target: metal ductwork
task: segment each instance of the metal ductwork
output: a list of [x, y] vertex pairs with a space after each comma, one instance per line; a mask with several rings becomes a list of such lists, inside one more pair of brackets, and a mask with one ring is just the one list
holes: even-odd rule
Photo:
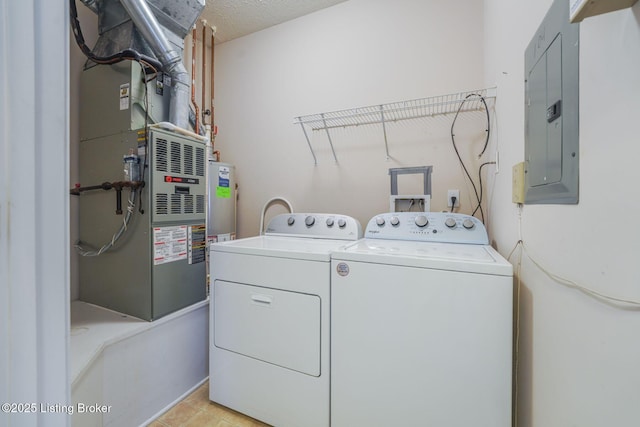
[[172, 80], [170, 107], [170, 122], [183, 129], [188, 129], [189, 119], [190, 77], [182, 61], [182, 54], [172, 47], [155, 17], [148, 6], [145, 0], [121, 0], [122, 4], [131, 18], [136, 27], [150, 46], [156, 56], [165, 67], [164, 71], [170, 75]]
[[100, 37], [93, 50], [102, 55], [108, 55], [126, 49], [133, 49], [143, 54], [156, 57], [163, 65], [163, 71], [171, 77], [171, 92], [169, 121], [180, 128], [188, 129], [189, 123], [190, 85], [191, 79], [182, 61], [183, 41], [193, 26], [204, 7], [204, 0], [82, 0], [85, 5], [98, 14]]

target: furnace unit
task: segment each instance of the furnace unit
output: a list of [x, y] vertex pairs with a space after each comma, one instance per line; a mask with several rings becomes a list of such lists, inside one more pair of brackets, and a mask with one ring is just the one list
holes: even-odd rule
[[[79, 254], [80, 300], [146, 320], [154, 320], [206, 298], [207, 139], [187, 129], [189, 122], [188, 76], [181, 60], [184, 40], [204, 6], [204, 0], [196, 0], [186, 3], [175, 0], [82, 0], [98, 15], [100, 37], [89, 57], [81, 77], [81, 93], [79, 169], [80, 183], [72, 193], [79, 196], [79, 240], [76, 244]], [[75, 24], [76, 41], [85, 48], [81, 32]], [[133, 59], [116, 63], [104, 59], [114, 57]]]
[[[145, 186], [136, 190], [122, 188], [120, 196], [114, 190], [83, 192], [80, 198], [80, 235], [82, 248], [89, 243], [96, 247], [110, 241], [122, 225], [128, 209], [132, 209], [129, 222], [119, 240], [113, 248], [99, 255], [80, 257], [80, 300], [98, 305], [147, 320], [153, 320], [206, 298], [205, 248], [206, 244], [206, 145], [203, 141], [157, 127], [149, 127], [147, 147], [138, 144], [145, 139], [145, 129], [120, 133], [80, 142], [81, 183], [100, 183], [123, 175], [123, 158], [126, 153], [138, 153]], [[117, 196], [122, 198], [122, 214], [116, 214]], [[130, 198], [131, 190], [136, 197]], [[134, 201], [128, 206], [129, 199]]]

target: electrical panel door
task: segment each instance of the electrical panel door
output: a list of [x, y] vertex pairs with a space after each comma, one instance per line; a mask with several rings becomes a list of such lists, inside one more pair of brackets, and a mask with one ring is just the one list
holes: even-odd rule
[[551, 7], [527, 48], [525, 52], [525, 203], [550, 204], [569, 204], [578, 202], [579, 90], [579, 25], [569, 23], [566, 1], [556, 0]]

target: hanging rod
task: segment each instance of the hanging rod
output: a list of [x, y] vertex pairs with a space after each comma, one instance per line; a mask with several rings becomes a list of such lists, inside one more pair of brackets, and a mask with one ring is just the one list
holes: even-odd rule
[[[386, 125], [391, 122], [422, 118], [456, 113], [460, 109], [460, 113], [483, 110], [484, 106], [480, 98], [487, 100], [496, 98], [497, 89], [493, 87], [478, 90], [403, 101], [315, 114], [295, 117], [294, 124], [301, 126], [315, 162], [317, 166], [317, 159], [305, 128], [307, 125], [312, 131], [325, 130], [330, 144], [334, 159], [337, 164], [337, 158], [329, 130], [331, 129], [365, 125], [382, 124], [387, 159], [389, 155]], [[464, 101], [463, 107], [459, 108]]]

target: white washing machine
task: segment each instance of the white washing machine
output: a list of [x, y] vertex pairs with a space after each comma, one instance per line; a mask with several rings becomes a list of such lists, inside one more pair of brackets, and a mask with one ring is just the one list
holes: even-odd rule
[[383, 214], [372, 218], [365, 231], [365, 238], [332, 253], [331, 312], [331, 427], [378, 426], [511, 427], [512, 365], [512, 298], [513, 292], [512, 265], [490, 246], [484, 226], [475, 218], [461, 214], [408, 212]]
[[330, 260], [331, 252], [362, 237], [362, 229], [358, 221], [348, 216], [328, 214], [296, 214], [278, 215], [268, 224], [266, 235], [212, 244], [210, 249], [212, 281], [210, 331], [210, 400], [275, 426], [284, 427], [329, 426], [330, 420]]

